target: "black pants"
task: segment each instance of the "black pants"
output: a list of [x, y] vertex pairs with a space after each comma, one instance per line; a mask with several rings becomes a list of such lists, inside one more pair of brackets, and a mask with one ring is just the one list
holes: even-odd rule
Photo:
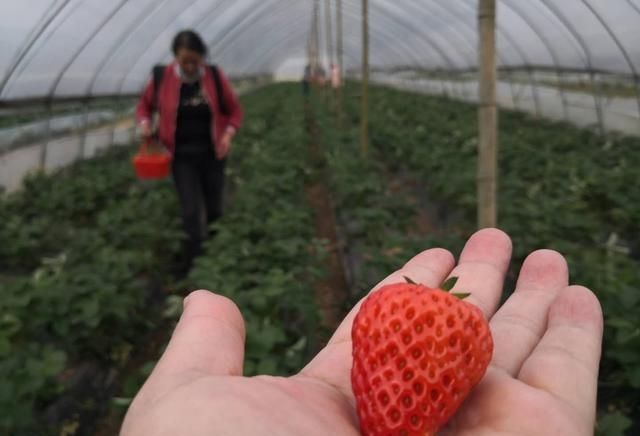
[[187, 271], [191, 266], [195, 257], [201, 255], [203, 242], [208, 236], [208, 226], [222, 216], [223, 208], [224, 170], [226, 160], [217, 160], [212, 152], [210, 153], [199, 153], [188, 155], [175, 155], [172, 165], [172, 171], [174, 180], [181, 206], [183, 225], [187, 238], [185, 242], [185, 256], [184, 267]]

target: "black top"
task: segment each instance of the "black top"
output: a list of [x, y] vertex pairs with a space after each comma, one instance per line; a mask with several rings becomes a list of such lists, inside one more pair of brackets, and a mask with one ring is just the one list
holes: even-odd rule
[[184, 83], [181, 85], [179, 106], [177, 114], [176, 137], [176, 154], [187, 154], [209, 152], [213, 151], [211, 132], [212, 114], [208, 104], [203, 95], [199, 81], [192, 83]]

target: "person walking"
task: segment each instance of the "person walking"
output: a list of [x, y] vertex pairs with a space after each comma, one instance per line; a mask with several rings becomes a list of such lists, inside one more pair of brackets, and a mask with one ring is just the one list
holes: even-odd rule
[[172, 49], [175, 59], [167, 66], [156, 66], [153, 73], [144, 90], [136, 109], [136, 117], [143, 136], [150, 138], [153, 134], [153, 113], [158, 112], [158, 139], [172, 157], [172, 175], [180, 202], [184, 230], [187, 236], [184, 251], [185, 256], [179, 274], [185, 276], [191, 267], [195, 258], [202, 253], [202, 245], [208, 234], [209, 225], [221, 217], [223, 210], [224, 173], [226, 161], [234, 136], [242, 123], [243, 111], [229, 81], [219, 67], [206, 64], [207, 48], [201, 37], [193, 31], [187, 30], [178, 33], [173, 40]]

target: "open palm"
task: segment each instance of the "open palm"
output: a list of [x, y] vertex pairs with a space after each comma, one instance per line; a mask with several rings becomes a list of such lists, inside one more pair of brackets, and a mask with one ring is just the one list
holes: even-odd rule
[[[512, 434], [517, 435], [584, 435], [593, 433], [597, 378], [602, 332], [602, 315], [598, 301], [588, 289], [577, 286], [568, 286], [568, 268], [561, 255], [544, 249], [530, 255], [522, 267], [515, 292], [496, 313], [511, 252], [511, 241], [499, 230], [487, 229], [477, 233], [469, 239], [456, 266], [452, 255], [443, 249], [431, 249], [420, 254], [377, 286], [400, 281], [404, 275], [428, 286], [437, 286], [449, 276], [460, 277], [455, 287], [473, 293], [467, 300], [480, 307], [490, 321], [495, 346], [493, 360], [484, 378], [442, 433], [448, 435]], [[351, 358], [351, 325], [358, 307], [354, 308], [337, 330], [328, 345], [297, 375], [287, 378], [262, 376], [249, 378], [241, 377], [244, 346], [244, 325], [237, 307], [227, 299], [205, 291], [196, 291], [186, 299], [184, 312], [167, 350], [128, 411], [122, 430], [122, 436], [161, 435], [359, 435], [358, 425], [350, 382]]]

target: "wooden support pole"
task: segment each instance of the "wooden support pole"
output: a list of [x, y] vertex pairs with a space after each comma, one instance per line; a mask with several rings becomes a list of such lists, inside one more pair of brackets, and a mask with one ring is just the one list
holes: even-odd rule
[[330, 105], [335, 101], [333, 90], [331, 85], [332, 67], [335, 61], [334, 50], [331, 5], [331, 0], [325, 0], [325, 4], [326, 44], [327, 60], [328, 64], [327, 66], [325, 87]]
[[497, 224], [497, 183], [498, 129], [498, 113], [496, 99], [496, 82], [497, 78], [496, 61], [495, 23], [496, 11], [496, 0], [480, 0], [478, 14], [479, 42], [479, 120], [479, 138], [477, 182], [478, 214], [478, 228], [495, 227]]
[[342, 7], [342, 0], [336, 0], [336, 34], [337, 56], [337, 63], [340, 80], [340, 85], [338, 88], [337, 102], [338, 114], [338, 126], [342, 127], [343, 122], [344, 100], [343, 86], [345, 85], [344, 79], [343, 50], [343, 30]]
[[369, 140], [369, 128], [368, 124], [369, 112], [368, 100], [369, 76], [369, 37], [368, 14], [368, 0], [362, 0], [362, 38], [363, 42], [362, 51], [362, 85], [361, 108], [361, 151], [365, 156], [368, 152]]

